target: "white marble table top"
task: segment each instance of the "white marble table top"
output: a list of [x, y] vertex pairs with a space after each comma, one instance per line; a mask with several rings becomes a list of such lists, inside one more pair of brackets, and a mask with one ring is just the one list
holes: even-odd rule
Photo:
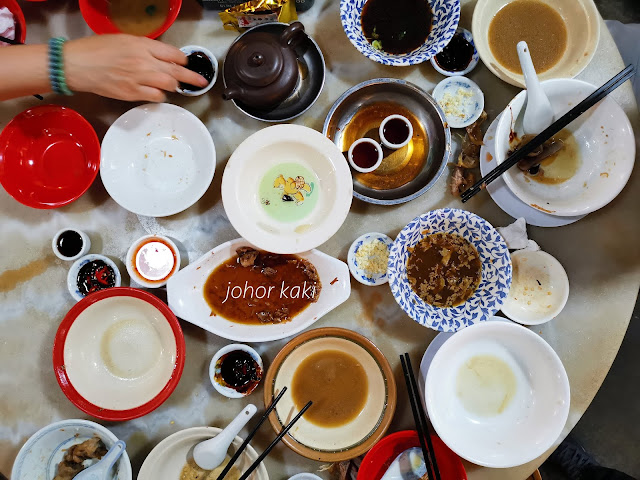
[[[81, 199], [67, 207], [44, 212], [19, 205], [0, 188], [0, 397], [0, 472], [8, 475], [17, 452], [26, 439], [38, 429], [60, 419], [87, 417], [67, 400], [56, 383], [51, 363], [52, 343], [59, 322], [74, 302], [64, 286], [69, 264], [54, 257], [50, 247], [51, 237], [60, 227], [76, 226], [90, 233], [93, 252], [101, 252], [122, 263], [131, 242], [145, 233], [164, 234], [178, 240], [189, 262], [219, 244], [237, 237], [224, 212], [219, 192], [224, 165], [236, 146], [249, 135], [267, 125], [249, 118], [221, 98], [221, 81], [206, 96], [194, 98], [171, 95], [168, 100], [189, 109], [207, 125], [216, 144], [218, 166], [211, 187], [198, 203], [181, 214], [161, 219], [137, 216], [122, 209], [107, 194], [99, 179]], [[562, 436], [568, 433], [588, 407], [613, 362], [628, 325], [640, 283], [640, 252], [637, 247], [640, 231], [637, 210], [640, 200], [640, 174], [637, 167], [625, 189], [613, 203], [570, 226], [552, 229], [529, 227], [530, 236], [565, 265], [572, 286], [567, 307], [555, 320], [533, 329], [550, 343], [564, 362], [571, 383], [571, 412]], [[215, 393], [208, 379], [208, 364], [214, 352], [229, 342], [182, 321], [187, 347], [187, 359], [182, 379], [173, 395], [156, 411], [135, 421], [105, 425], [127, 442], [135, 473], [150, 450], [163, 438], [183, 428], [206, 425], [224, 426], [246, 403], [227, 399]], [[402, 77], [429, 91], [442, 77], [428, 64], [403, 68], [382, 67], [359, 54], [343, 33], [338, 14], [338, 0], [317, 0], [313, 8], [299, 17], [320, 46], [327, 61], [327, 81], [320, 99], [307, 113], [293, 122], [321, 130], [328, 109], [343, 91], [364, 80], [379, 77]], [[408, 350], [416, 366], [436, 332], [420, 326], [403, 314], [386, 286], [364, 287], [353, 280], [351, 299], [313, 325], [348, 327], [370, 337], [389, 359], [399, 382], [399, 406], [408, 404], [397, 355]], [[426, 211], [443, 207], [463, 207], [447, 190], [448, 172], [423, 196], [405, 205], [390, 207], [369, 205], [356, 200], [343, 227], [319, 249], [345, 261], [350, 243], [364, 232], [379, 231], [394, 237], [409, 220]], [[221, 59], [237, 33], [223, 31], [216, 12], [203, 11], [194, 0], [185, 0], [179, 18], [161, 40], [174, 45], [202, 44]], [[90, 34], [74, 2], [51, 0], [41, 3], [22, 2], [28, 24], [27, 43], [42, 42], [54, 35], [74, 38]], [[79, 93], [69, 99], [47, 94], [45, 101], [69, 106], [84, 115], [102, 138], [110, 123], [133, 105]], [[578, 78], [600, 85], [624, 66], [612, 38], [602, 22], [600, 42], [592, 63]], [[498, 80], [480, 64], [469, 76], [484, 90], [488, 115], [493, 119], [519, 90]], [[317, 472], [322, 464], [302, 458], [280, 444], [265, 461], [271, 480], [283, 480], [300, 471]], [[546, 456], [514, 469], [492, 470], [465, 464], [470, 479], [524, 479], [541, 464]], [[498, 227], [513, 221], [497, 207], [488, 195], [480, 194], [465, 206]], [[628, 83], [612, 94], [628, 114], [637, 133], [640, 129], [638, 110]], [[0, 104], [0, 128], [19, 112], [40, 102], [31, 97]], [[286, 340], [254, 345], [268, 365]], [[398, 408], [390, 432], [412, 427], [409, 408]], [[253, 443], [259, 452], [273, 439], [273, 432], [266, 426]], [[474, 2], [463, 0], [461, 25], [469, 28]], [[261, 388], [248, 399], [261, 407]]]

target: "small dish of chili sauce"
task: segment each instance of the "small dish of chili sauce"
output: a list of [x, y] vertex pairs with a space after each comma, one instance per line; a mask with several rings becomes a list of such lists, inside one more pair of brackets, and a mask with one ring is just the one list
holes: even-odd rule
[[97, 254], [90, 254], [80, 258], [73, 263], [69, 271], [67, 278], [67, 286], [72, 296], [78, 301], [95, 292], [109, 288], [121, 286], [121, 277], [120, 272], [117, 266], [112, 260], [105, 256]]
[[242, 344], [231, 344], [219, 350], [214, 356], [210, 365], [210, 379], [215, 389], [221, 394], [230, 398], [241, 398], [249, 395], [256, 389], [262, 379], [264, 370], [262, 360], [258, 353], [252, 348]]

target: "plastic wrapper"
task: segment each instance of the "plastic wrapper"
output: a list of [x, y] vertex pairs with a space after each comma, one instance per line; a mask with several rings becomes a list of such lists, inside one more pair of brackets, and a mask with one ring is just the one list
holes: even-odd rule
[[274, 22], [290, 23], [298, 19], [295, 6], [295, 0], [252, 0], [220, 12], [219, 14], [225, 30], [235, 30], [241, 32], [247, 29], [262, 23]]

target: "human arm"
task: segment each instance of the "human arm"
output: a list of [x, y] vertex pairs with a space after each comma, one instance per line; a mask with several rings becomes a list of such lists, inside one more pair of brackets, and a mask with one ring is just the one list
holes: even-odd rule
[[[187, 61], [185, 54], [175, 47], [151, 39], [122, 34], [93, 36], [69, 41], [64, 44], [63, 53], [64, 67], [67, 86], [74, 92], [90, 92], [107, 97], [130, 101], [165, 101], [164, 91], [174, 91], [180, 82], [206, 87], [207, 82], [203, 77], [183, 67]], [[0, 101], [33, 94], [50, 92], [48, 49], [47, 45], [20, 45], [0, 48], [0, 63], [4, 72], [0, 79]]]

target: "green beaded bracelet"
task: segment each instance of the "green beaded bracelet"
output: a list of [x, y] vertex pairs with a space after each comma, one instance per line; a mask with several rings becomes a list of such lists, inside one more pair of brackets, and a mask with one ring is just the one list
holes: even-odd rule
[[49, 77], [52, 89], [56, 93], [62, 95], [73, 95], [73, 92], [67, 87], [64, 69], [63, 52], [63, 46], [66, 41], [66, 39], [62, 37], [57, 37], [49, 39]]

